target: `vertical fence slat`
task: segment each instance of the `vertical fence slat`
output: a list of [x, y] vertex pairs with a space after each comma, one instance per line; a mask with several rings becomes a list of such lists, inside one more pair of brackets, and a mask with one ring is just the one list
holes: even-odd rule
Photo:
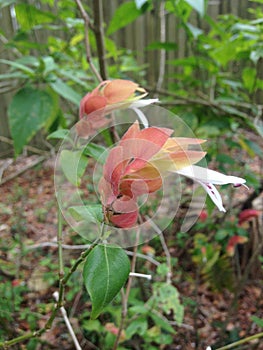
[[[160, 41], [160, 20], [158, 10], [159, 2], [155, 1], [153, 10], [147, 12], [138, 18], [135, 22], [130, 24], [124, 28], [119, 30], [111, 36], [117, 47], [135, 51], [135, 56], [139, 65], [145, 64], [148, 65], [145, 78], [150, 86], [155, 86], [158, 77], [159, 69], [159, 50], [146, 50], [146, 47], [153, 42]], [[192, 53], [187, 45], [187, 38], [184, 30], [178, 26], [178, 21], [173, 14], [166, 14], [166, 40], [177, 44], [179, 49], [166, 52], [166, 56], [167, 60], [172, 60], [176, 58], [183, 58]], [[257, 6], [248, 0], [209, 0], [208, 5], [208, 14], [215, 19], [220, 14], [233, 14], [245, 18], [249, 18], [248, 8]], [[0, 135], [9, 136], [7, 117], [7, 107], [10, 101], [11, 94], [0, 95]], [[14, 31], [10, 11], [10, 7], [5, 7], [0, 12], [1, 27], [8, 39], [12, 38]], [[124, 2], [121, 0], [103, 1], [106, 28], [116, 10]], [[194, 11], [190, 20], [192, 24], [207, 30], [208, 28], [207, 24], [201, 21], [196, 12]], [[175, 72], [178, 72], [178, 68], [167, 64], [165, 82], [173, 81]], [[11, 50], [6, 49], [0, 40], [0, 53], [2, 58], [10, 59], [15, 58]], [[38, 33], [40, 42], [46, 42], [47, 36], [53, 34], [49, 31]], [[53, 12], [57, 11], [56, 5], [53, 9], [38, 0], [39, 8]], [[0, 142], [0, 154], [9, 147]], [[64, 40], [68, 34], [62, 32], [59, 34]], [[6, 66], [2, 65], [0, 68], [0, 73], [5, 71]], [[91, 7], [92, 0], [86, 0], [88, 5]], [[33, 4], [35, 0], [29, 0], [29, 3]]]
[[[7, 50], [3, 41], [11, 39], [13, 35], [13, 25], [10, 11], [9, 7], [4, 7], [0, 12], [0, 16], [1, 28], [4, 33], [4, 37], [0, 42], [0, 57], [7, 59], [13, 59], [14, 57], [12, 50]], [[8, 128], [7, 112], [7, 108], [12, 96], [12, 92], [8, 93], [0, 94], [0, 136], [10, 137], [9, 126]], [[12, 149], [9, 145], [5, 143], [0, 141], [0, 157], [8, 154]], [[0, 65], [0, 74], [6, 73], [7, 66], [5, 65]]]

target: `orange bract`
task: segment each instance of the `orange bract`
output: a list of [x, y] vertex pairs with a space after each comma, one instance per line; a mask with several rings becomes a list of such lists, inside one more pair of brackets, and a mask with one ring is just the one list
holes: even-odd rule
[[92, 112], [97, 111], [103, 111], [107, 113], [117, 108], [119, 108], [123, 105], [128, 105], [134, 101], [142, 98], [147, 95], [147, 92], [137, 84], [131, 81], [127, 80], [116, 79], [112, 81], [107, 80], [102, 82], [90, 93], [84, 96], [80, 103], [80, 109], [79, 116], [81, 120], [85, 116], [89, 116]]
[[187, 139], [178, 139], [170, 137], [174, 130], [165, 128], [151, 127], [140, 130], [139, 123], [136, 121], [127, 131], [117, 145], [110, 151], [103, 170], [103, 177], [100, 182], [99, 186], [99, 190], [104, 208], [105, 220], [118, 227], [126, 228], [131, 227], [137, 222], [139, 209], [137, 206], [137, 200], [139, 196], [155, 192], [161, 188], [163, 183], [162, 176], [169, 171], [195, 163], [204, 157], [205, 153], [200, 151], [187, 150], [188, 145], [199, 144], [203, 140]]

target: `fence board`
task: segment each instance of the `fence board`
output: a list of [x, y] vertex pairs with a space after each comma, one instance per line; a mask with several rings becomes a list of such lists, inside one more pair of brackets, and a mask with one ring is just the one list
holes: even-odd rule
[[[5, 7], [0, 13], [0, 20], [2, 28], [4, 34], [1, 38], [0, 43], [0, 57], [7, 59], [13, 59], [14, 55], [11, 50], [7, 50], [5, 47], [5, 41], [11, 39], [14, 33], [12, 20], [9, 8]], [[12, 96], [12, 92], [8, 93], [0, 94], [0, 136], [10, 137], [10, 135], [7, 118], [7, 108]], [[12, 150], [10, 145], [0, 141], [0, 157], [7, 156]], [[6, 70], [6, 66], [0, 64], [0, 74], [4, 74]], [[2, 84], [0, 90], [5, 88]]]

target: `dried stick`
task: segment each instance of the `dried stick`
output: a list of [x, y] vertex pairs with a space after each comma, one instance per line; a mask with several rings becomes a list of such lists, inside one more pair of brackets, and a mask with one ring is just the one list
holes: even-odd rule
[[[30, 151], [34, 153], [44, 155], [42, 154], [46, 154], [50, 153], [48, 151], [44, 151], [37, 148], [33, 146], [28, 145], [24, 147], [26, 151], [27, 150]], [[10, 145], [13, 145], [14, 143], [14, 141], [7, 137], [0, 135], [0, 142], [2, 142], [6, 143]]]
[[9, 181], [15, 178], [33, 167], [46, 160], [46, 157], [44, 156], [39, 156], [35, 161], [30, 164], [19, 170], [13, 174], [11, 174], [8, 176], [4, 177], [0, 183], [0, 186]]
[[[90, 19], [82, 4], [81, 0], [75, 0], [76, 3], [81, 13], [81, 15], [84, 21], [84, 29], [85, 41], [86, 59], [92, 71], [99, 82], [100, 82], [103, 80], [100, 74], [93, 63], [92, 58], [90, 46], [89, 35], [89, 30], [90, 28], [93, 29]], [[98, 1], [94, 1], [95, 3]]]
[[100, 73], [103, 80], [107, 80], [107, 73], [105, 57], [106, 56], [105, 51], [104, 39], [103, 18], [103, 10], [102, 1], [100, 0], [95, 0], [97, 1], [93, 1], [94, 21], [94, 32], [96, 40], [98, 55], [100, 69]]

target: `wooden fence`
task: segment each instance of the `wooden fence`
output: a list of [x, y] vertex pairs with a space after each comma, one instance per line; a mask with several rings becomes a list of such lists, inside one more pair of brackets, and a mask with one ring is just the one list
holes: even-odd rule
[[[117, 47], [127, 48], [136, 52], [136, 58], [139, 65], [146, 65], [146, 80], [149, 85], [154, 85], [158, 79], [160, 63], [160, 53], [153, 50], [144, 50], [151, 42], [166, 40], [164, 41], [176, 43], [178, 49], [167, 52], [166, 59], [182, 58], [187, 56], [189, 52], [186, 35], [183, 29], [179, 26], [175, 16], [169, 14], [164, 17], [165, 21], [160, 23], [160, 7], [161, 1], [156, 0], [156, 7], [151, 11], [147, 12], [131, 24], [115, 33], [112, 37]], [[219, 15], [229, 13], [236, 15], [242, 18], [248, 18], [248, 8], [254, 5], [248, 0], [209, 0], [207, 13], [214, 19]], [[11, 7], [5, 7], [0, 12], [0, 29], [4, 32], [4, 36], [0, 35], [0, 58], [13, 59], [14, 55], [11, 50], [6, 49], [5, 45], [5, 41], [11, 39], [15, 33], [14, 22], [11, 13]], [[14, 92], [11, 92], [0, 95], [0, 136], [9, 137], [7, 118], [7, 107]], [[106, 28], [117, 7], [125, 1], [118, 0], [104, 0], [103, 4], [104, 8], [104, 16]], [[200, 20], [196, 12], [192, 12], [191, 23], [205, 30], [206, 24]], [[6, 155], [10, 150], [10, 146], [0, 141], [0, 157]], [[44, 10], [48, 10], [47, 5], [44, 6], [34, 0], [27, 0], [28, 3], [37, 4]], [[0, 73], [5, 72], [6, 66], [0, 64]], [[5, 89], [4, 83], [0, 81], [0, 92]], [[86, 0], [89, 5], [95, 0]], [[47, 37], [47, 34], [42, 33], [42, 37]], [[54, 13], [56, 9], [48, 8]], [[166, 71], [167, 76], [173, 73]], [[161, 37], [161, 28], [164, 30]]]

